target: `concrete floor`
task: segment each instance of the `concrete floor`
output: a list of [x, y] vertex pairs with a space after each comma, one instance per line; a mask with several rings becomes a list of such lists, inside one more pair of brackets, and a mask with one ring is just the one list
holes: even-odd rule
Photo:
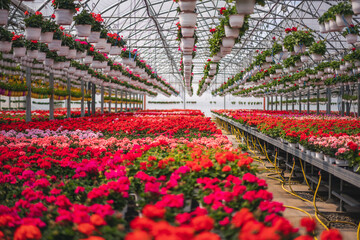
[[[261, 178], [266, 180], [268, 184], [268, 190], [273, 193], [274, 201], [282, 202], [284, 205], [296, 207], [306, 211], [315, 218], [315, 212], [313, 204], [302, 200], [288, 193], [283, 190], [279, 181], [273, 179], [268, 177], [269, 171], [259, 171], [261, 172], [257, 175]], [[301, 218], [308, 216], [300, 211], [288, 208], [284, 212], [284, 216], [296, 227], [300, 227], [300, 222]], [[333, 203], [321, 202], [317, 201], [316, 204], [317, 207], [320, 212], [335, 212], [338, 207], [337, 203]], [[344, 229], [340, 229], [344, 240], [356, 240], [356, 229], [351, 226]], [[311, 192], [305, 184], [297, 184], [291, 186], [295, 192], [300, 191], [306, 191]], [[222, 129], [223, 134], [234, 144], [234, 147], [238, 147], [238, 143], [235, 136], [230, 134]], [[265, 164], [265, 168], [262, 163], [258, 162], [259, 168], [260, 169], [268, 168], [273, 166], [269, 162], [263, 161]], [[319, 223], [317, 224], [319, 232], [323, 231], [325, 227], [322, 227]], [[265, 160], [265, 157], [260, 155], [256, 155], [261, 159]], [[290, 174], [286, 172], [285, 176], [289, 176]], [[290, 190], [288, 186], [286, 186], [286, 189]], [[302, 229], [300, 232], [304, 233]]]

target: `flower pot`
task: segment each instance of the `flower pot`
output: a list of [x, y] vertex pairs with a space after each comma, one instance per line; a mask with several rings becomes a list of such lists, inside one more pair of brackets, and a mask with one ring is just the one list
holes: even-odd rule
[[296, 72], [297, 71], [297, 67], [292, 66], [291, 65], [289, 69], [291, 73], [292, 72]]
[[232, 48], [226, 48], [222, 46], [220, 49], [221, 54], [222, 56], [226, 56], [226, 55], [231, 53]]
[[326, 30], [326, 32], [327, 34], [330, 30], [330, 22], [328, 21], [324, 23], [325, 28]]
[[360, 12], [360, 1], [358, 0], [353, 0], [351, 1], [352, 7], [352, 11], [353, 9], [354, 14], [359, 14]]
[[46, 53], [44, 52], [39, 51], [38, 54], [37, 61], [43, 62], [46, 58]]
[[43, 32], [45, 33], [41, 33], [40, 38], [40, 42], [45, 43], [50, 43], [54, 40], [53, 39], [54, 32]]
[[191, 50], [189, 49], [193, 50], [195, 39], [193, 38], [182, 38], [181, 41], [181, 49], [183, 50], [187, 50], [185, 49]]
[[327, 33], [326, 29], [325, 24], [321, 24], [320, 23], [319, 28], [320, 33]]
[[241, 28], [243, 26], [244, 20], [244, 15], [242, 14], [237, 14], [235, 15], [230, 15], [229, 18], [229, 23], [232, 29], [233, 28]]
[[51, 68], [56, 69], [58, 70], [63, 68], [63, 62], [54, 62], [53, 65], [54, 66]]
[[106, 42], [105, 46], [101, 51], [104, 53], [109, 53], [111, 49], [111, 44], [107, 43]]
[[234, 46], [235, 42], [235, 38], [230, 38], [226, 37], [222, 39], [222, 46], [226, 48], [232, 48]]
[[29, 27], [25, 28], [25, 36], [26, 40], [33, 40], [38, 41], [40, 39], [41, 33], [41, 28], [36, 28]]
[[296, 54], [304, 53], [306, 50], [306, 46], [304, 45], [296, 45], [295, 47], [294, 45], [294, 50]]
[[316, 152], [311, 151], [311, 155], [310, 153], [311, 157], [315, 158], [316, 156]]
[[324, 154], [322, 153], [316, 152], [315, 155], [315, 157], [321, 160], [324, 160]]
[[180, 25], [183, 27], [190, 27], [194, 28], [196, 24], [197, 14], [195, 13], [189, 13], [183, 12], [179, 14]]
[[304, 64], [300, 61], [296, 61], [298, 62], [295, 62], [295, 66], [298, 67], [302, 67], [303, 65]]
[[76, 57], [76, 49], [69, 49], [69, 51], [66, 57], [66, 58], [71, 59], [75, 59]]
[[91, 33], [91, 27], [93, 26], [89, 25], [85, 25], [79, 24], [81, 25], [75, 25], [76, 30], [77, 32], [77, 36], [80, 37], [89, 37]]
[[95, 32], [91, 31], [90, 36], [88, 38], [88, 42], [91, 43], [97, 43], [99, 41], [100, 37], [100, 32]]
[[102, 65], [100, 61], [93, 61], [91, 65], [91, 67], [96, 68], [102, 68]]
[[54, 60], [49, 58], [46, 58], [44, 62], [44, 65], [50, 67], [52, 67], [54, 63]]
[[273, 57], [271, 56], [266, 56], [266, 62], [271, 63], [273, 62]]
[[69, 50], [70, 50], [68, 46], [61, 46], [59, 50], [57, 52], [58, 56], [67, 56], [69, 52]]
[[0, 9], [0, 25], [7, 25], [8, 21], [9, 11], [4, 9]]
[[345, 65], [340, 65], [340, 71], [345, 71], [347, 68]]
[[196, 0], [180, 0], [178, 3], [181, 11], [184, 12], [194, 12], [196, 5]]
[[299, 148], [301, 152], [304, 152], [305, 151], [305, 147], [300, 144], [299, 143]]
[[335, 161], [336, 165], [341, 166], [343, 167], [348, 166], [348, 161], [344, 160], [335, 159]]
[[330, 31], [334, 32], [339, 31], [343, 30], [342, 29], [342, 27], [339, 27], [336, 23], [336, 21], [332, 19], [332, 20], [329, 21]]
[[27, 50], [27, 57], [31, 59], [36, 59], [38, 56], [39, 51], [37, 50]]
[[111, 46], [111, 48], [109, 54], [112, 55], [120, 55], [121, 53], [121, 49], [117, 46]]
[[195, 35], [194, 34], [195, 29], [191, 27], [181, 27], [181, 32], [183, 37], [187, 38], [191, 38]]
[[355, 34], [350, 34], [346, 35], [346, 40], [348, 44], [353, 44], [357, 42], [358, 36]]
[[96, 44], [95, 47], [98, 49], [105, 49], [107, 42], [108, 41], [104, 38], [100, 38]]
[[236, 0], [236, 9], [239, 15], [240, 14], [252, 14], [254, 12], [255, 0]]
[[289, 147], [296, 148], [298, 147], [298, 143], [290, 143], [289, 141]]
[[26, 54], [26, 48], [24, 47], [14, 47], [13, 50], [13, 56], [16, 57], [24, 57]]
[[311, 156], [311, 151], [309, 150], [305, 150], [306, 154], [310, 156]]
[[192, 64], [192, 55], [183, 55], [183, 62], [184, 66], [191, 66]]
[[311, 59], [312, 57], [313, 61], [316, 61], [317, 62], [322, 60], [322, 55], [318, 54], [311, 54]]
[[54, 38], [52, 42], [48, 44], [48, 47], [50, 51], [59, 51], [61, 47], [62, 41], [60, 40], [54, 40]]
[[344, 27], [351, 25], [352, 21], [352, 15], [343, 16], [338, 14], [336, 16], [336, 23], [338, 26], [343, 28]]
[[225, 26], [225, 33], [226, 37], [231, 38], [237, 38], [239, 36], [240, 30], [236, 28], [232, 28], [228, 26]]
[[72, 11], [68, 9], [55, 9], [55, 20], [58, 25], [71, 25], [73, 20], [73, 11]]
[[301, 62], [305, 63], [309, 61], [309, 57], [305, 55], [301, 56], [300, 60], [301, 58]]
[[219, 62], [220, 61], [222, 57], [220, 53], [217, 53], [217, 54], [213, 56], [212, 61], [215, 62]]

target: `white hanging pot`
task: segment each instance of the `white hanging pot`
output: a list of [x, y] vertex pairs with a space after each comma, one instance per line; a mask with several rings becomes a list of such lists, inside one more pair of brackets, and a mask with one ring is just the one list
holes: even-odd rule
[[241, 28], [243, 26], [244, 22], [244, 15], [242, 14], [237, 14], [235, 15], [230, 15], [229, 18], [229, 23], [232, 29], [233, 28]]
[[319, 28], [320, 33], [327, 33], [326, 29], [325, 24], [321, 24], [320, 23]]
[[304, 64], [300, 61], [296, 61], [298, 62], [295, 62], [295, 66], [298, 67], [304, 66], [302, 65]]
[[0, 9], [0, 25], [7, 25], [8, 21], [9, 13], [9, 11], [4, 9]]
[[240, 14], [252, 14], [254, 12], [255, 0], [236, 0], [236, 9], [239, 15]]
[[340, 65], [340, 70], [342, 71], [344, 71], [348, 68], [344, 65]]
[[89, 37], [91, 33], [91, 27], [93, 26], [89, 25], [85, 25], [79, 24], [80, 25], [75, 25], [76, 30], [77, 32], [77, 36], [80, 37]]
[[183, 12], [194, 12], [196, 5], [196, 0], [181, 0], [177, 3], [179, 3], [180, 10]]
[[39, 51], [37, 50], [27, 50], [27, 57], [31, 59], [36, 59], [38, 56]]
[[[336, 16], [336, 24], [340, 27], [344, 27], [348, 26], [352, 24], [352, 17], [353, 19], [352, 15], [348, 15], [343, 17], [342, 15], [338, 14]], [[345, 18], [345, 22], [344, 20]]]
[[304, 45], [299, 46], [301, 45], [295, 45], [294, 48], [295, 55], [296, 54], [304, 53], [306, 50], [306, 46]]
[[181, 32], [183, 37], [187, 38], [191, 38], [195, 35], [194, 34], [195, 29], [191, 27], [181, 27]]
[[54, 40], [53, 39], [54, 32], [43, 32], [45, 33], [41, 33], [40, 38], [40, 42], [45, 43], [50, 43]]
[[6, 53], [11, 51], [12, 43], [13, 42], [5, 41], [0, 41], [0, 52], [6, 52]]
[[357, 42], [358, 36], [355, 34], [350, 34], [346, 35], [346, 40], [348, 44], [353, 44]]
[[360, 12], [360, 1], [358, 0], [353, 0], [351, 1], [352, 7], [352, 11], [353, 9], [354, 14], [359, 14]]
[[29, 27], [25, 28], [25, 36], [26, 40], [31, 40], [38, 41], [40, 39], [41, 33], [41, 28], [36, 28]]
[[354, 63], [355, 67], [360, 67], [360, 61], [355, 61]]
[[304, 55], [302, 56], [301, 56], [300, 60], [301, 58], [301, 62], [305, 63], [309, 61], [309, 57]]
[[44, 65], [50, 67], [52, 67], [54, 63], [54, 60], [50, 58], [46, 58], [44, 62]]
[[192, 64], [192, 55], [183, 55], [183, 62], [184, 66], [191, 66]]
[[107, 43], [106, 42], [105, 46], [101, 51], [105, 53], [109, 53], [111, 49], [111, 44]]
[[325, 30], [326, 28], [326, 33], [331, 31], [330, 24], [330, 22], [328, 21], [326, 22], [324, 22]]
[[75, 67], [69, 67], [68, 72], [69, 73], [71, 74], [75, 73], [76, 69]]
[[339, 31], [340, 31], [343, 29], [337, 25], [335, 20], [331, 19], [329, 22], [330, 26], [330, 31], [334, 32]]
[[291, 71], [289, 72], [296, 72], [297, 71], [297, 67], [290, 66], [289, 70]]
[[191, 50], [192, 52], [194, 45], [195, 39], [193, 38], [182, 38], [181, 41], [181, 49], [183, 50], [188, 49], [186, 50]]
[[38, 54], [37, 60], [41, 62], [43, 62], [46, 58], [46, 53], [44, 52], [39, 51]]
[[26, 48], [24, 47], [17, 47], [13, 48], [13, 53], [14, 57], [24, 57], [26, 54]]
[[66, 57], [66, 58], [71, 59], [75, 59], [76, 57], [76, 49], [69, 49], [69, 51]]
[[48, 47], [50, 51], [59, 51], [61, 47], [62, 41], [60, 40], [55, 40], [53, 39], [51, 43], [48, 44]]
[[265, 58], [266, 62], [271, 63], [273, 62], [273, 57], [271, 56], [266, 56], [266, 60]]
[[120, 55], [121, 54], [121, 50], [120, 47], [116, 46], [111, 46], [111, 48], [109, 54], [112, 55]]
[[352, 67], [352, 63], [347, 61], [346, 63], [345, 61], [345, 67], [348, 68]]
[[56, 70], [62, 69], [64, 64], [62, 63], [64, 62], [54, 62], [53, 65], [53, 69], [58, 69]]
[[315, 53], [311, 54], [311, 59], [312, 57], [313, 61], [316, 61], [317, 62], [322, 60], [322, 55], [318, 54], [313, 54]]
[[240, 30], [236, 28], [230, 28], [229, 26], [225, 26], [225, 33], [226, 37], [231, 38], [237, 38], [239, 36]]
[[226, 48], [222, 46], [221, 45], [220, 51], [222, 56], [226, 56], [226, 55], [231, 53], [232, 48]]
[[179, 14], [180, 25], [183, 27], [190, 27], [194, 28], [196, 24], [197, 14], [198, 13], [189, 13], [183, 12]]
[[101, 68], [102, 66], [100, 61], [94, 61], [91, 63], [91, 67], [96, 68]]
[[97, 43], [99, 41], [100, 37], [100, 32], [95, 32], [91, 31], [90, 36], [88, 38], [88, 42], [91, 43]]
[[105, 48], [107, 43], [107, 39], [103, 38], [100, 38], [96, 44], [97, 45], [95, 45], [97, 49], [103, 49]]
[[73, 20], [73, 11], [72, 11], [68, 9], [55, 9], [55, 20], [58, 25], [71, 25]]
[[212, 61], [215, 62], [219, 62], [220, 61], [222, 57], [221, 53], [217, 53], [217, 54], [213, 56]]
[[67, 46], [61, 46], [59, 50], [57, 52], [58, 56], [67, 56], [69, 53], [69, 47]]
[[226, 37], [222, 39], [222, 46], [226, 48], [232, 48], [235, 44], [235, 38], [232, 38]]

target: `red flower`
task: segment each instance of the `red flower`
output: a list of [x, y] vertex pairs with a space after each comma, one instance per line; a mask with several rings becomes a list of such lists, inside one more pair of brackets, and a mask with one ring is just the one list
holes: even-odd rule
[[36, 11], [35, 15], [41, 15], [43, 14], [39, 11]]
[[303, 227], [305, 227], [307, 232], [312, 232], [314, 231], [316, 227], [316, 223], [314, 219], [309, 217], [304, 217], [306, 218], [302, 218], [300, 224]]
[[30, 14], [29, 13], [28, 11], [24, 11], [26, 12], [24, 13], [26, 16]]
[[329, 229], [331, 230], [324, 231], [322, 232], [321, 237], [320, 239], [323, 240], [342, 240], [342, 236], [339, 231], [340, 230], [334, 229]]
[[53, 19], [55, 19], [56, 15], [55, 17], [55, 14], [52, 14], [51, 17]]
[[224, 11], [226, 11], [226, 8], [224, 7], [223, 6], [220, 10], [220, 14], [223, 15]]

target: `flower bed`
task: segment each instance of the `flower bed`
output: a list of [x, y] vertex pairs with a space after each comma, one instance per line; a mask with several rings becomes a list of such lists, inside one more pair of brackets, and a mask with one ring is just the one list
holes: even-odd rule
[[255, 127], [261, 132], [273, 138], [280, 138], [291, 143], [300, 143], [304, 150], [306, 149], [310, 151], [322, 153], [329, 157], [344, 161], [351, 166], [355, 167], [354, 171], [359, 171], [358, 166], [360, 162], [359, 148], [360, 144], [360, 119], [349, 117], [342, 117], [335, 115], [315, 115], [302, 113], [302, 114], [283, 111], [270, 111], [248, 110], [216, 110], [215, 112], [239, 122], [243, 124]]
[[[311, 239], [315, 225], [314, 220], [306, 219], [302, 221], [302, 225], [307, 227], [309, 236], [300, 236], [297, 230], [282, 216], [283, 204], [272, 201], [272, 194], [266, 190], [267, 186], [265, 181], [256, 177], [256, 167], [252, 165], [252, 158], [232, 148], [230, 141], [217, 130], [214, 124], [197, 111], [173, 110], [175, 111], [145, 111], [128, 114], [113, 114], [47, 122], [23, 123], [13, 123], [1, 126], [0, 137], [1, 170], [0, 175], [0, 237], [19, 239], [160, 239], [164, 238], [179, 239]], [[337, 230], [323, 232], [323, 237], [339, 235]]]

